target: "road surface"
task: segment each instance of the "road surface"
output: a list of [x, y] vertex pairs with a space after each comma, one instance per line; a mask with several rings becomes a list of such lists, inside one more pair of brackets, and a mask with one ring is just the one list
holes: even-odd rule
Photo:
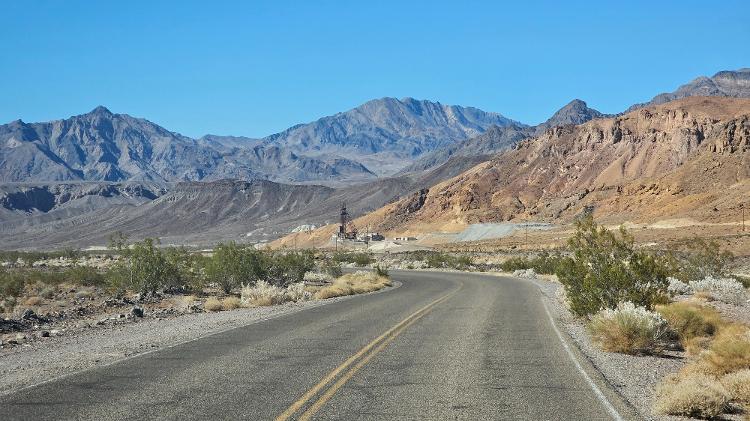
[[566, 345], [546, 310], [538, 289], [531, 281], [461, 273], [392, 271], [392, 278], [402, 283], [401, 287], [340, 301], [242, 327], [55, 380], [0, 398], [3, 419], [95, 419], [227, 419], [272, 420], [276, 419], [399, 420], [431, 419], [442, 420], [595, 420], [632, 419], [632, 413], [579, 357], [572, 345]]

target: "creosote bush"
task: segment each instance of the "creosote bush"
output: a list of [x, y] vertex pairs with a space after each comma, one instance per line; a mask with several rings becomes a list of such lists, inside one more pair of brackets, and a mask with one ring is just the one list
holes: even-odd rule
[[567, 293], [571, 310], [577, 315], [582, 316], [593, 314], [601, 309], [614, 308], [621, 302], [630, 302], [648, 309], [667, 300], [668, 268], [661, 259], [635, 247], [633, 238], [624, 228], [620, 229], [619, 235], [595, 224], [590, 216], [576, 222], [576, 232], [568, 241], [573, 257], [563, 257], [558, 264], [556, 272]]
[[669, 332], [666, 320], [657, 313], [650, 311], [643, 307], [639, 307], [629, 302], [619, 303], [616, 309], [604, 309], [594, 315], [591, 320], [588, 327], [592, 335], [592, 339], [605, 351], [629, 354], [655, 354], [662, 351]]
[[230, 292], [241, 285], [254, 283], [259, 279], [263, 279], [265, 275], [261, 252], [251, 248], [238, 245], [234, 242], [230, 242], [225, 244], [219, 244], [214, 250], [213, 256], [208, 261], [205, 269], [208, 281], [217, 284], [226, 293]]
[[727, 275], [728, 266], [733, 257], [731, 252], [721, 250], [718, 242], [698, 238], [694, 238], [684, 243], [684, 247], [680, 250], [670, 250], [665, 257], [667, 262], [672, 267], [670, 271], [674, 277], [684, 282], [698, 281], [707, 277], [722, 277]]
[[546, 251], [542, 251], [532, 258], [518, 257], [512, 257], [500, 264], [501, 269], [506, 272], [514, 272], [518, 270], [524, 270], [533, 269], [536, 273], [543, 274], [555, 274], [563, 257], [557, 253], [551, 254]]
[[339, 263], [352, 263], [359, 267], [363, 267], [367, 266], [375, 261], [375, 260], [370, 253], [362, 252], [349, 252], [341, 251], [333, 254], [332, 260]]

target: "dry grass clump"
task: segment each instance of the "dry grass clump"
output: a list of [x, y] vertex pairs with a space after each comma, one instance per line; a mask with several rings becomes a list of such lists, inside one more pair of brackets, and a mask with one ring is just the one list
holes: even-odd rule
[[701, 355], [698, 362], [706, 365], [710, 372], [716, 375], [721, 375], [746, 369], [750, 369], [750, 331], [747, 326], [737, 324], [733, 324], [722, 328], [715, 338], [710, 344], [708, 350]]
[[28, 298], [24, 301], [23, 305], [28, 306], [36, 306], [42, 303], [42, 298], [38, 296], [33, 296]]
[[239, 298], [234, 296], [230, 296], [223, 299], [221, 304], [223, 310], [231, 310], [239, 308], [241, 306], [241, 302]]
[[306, 290], [303, 282], [290, 284], [286, 288], [273, 285], [267, 282], [261, 280], [254, 285], [243, 286], [241, 293], [241, 304], [244, 306], [267, 306], [285, 303], [286, 302], [294, 302], [306, 300], [311, 298], [311, 293]]
[[319, 299], [323, 299], [342, 296], [358, 294], [376, 291], [391, 285], [391, 281], [387, 277], [380, 276], [373, 272], [363, 271], [357, 271], [357, 272], [346, 274], [336, 279], [332, 284], [321, 289], [315, 293], [315, 298]]
[[187, 295], [174, 297], [172, 299], [173, 306], [177, 309], [181, 311], [188, 311], [196, 302], [198, 298], [194, 295]]
[[243, 306], [269, 306], [286, 302], [287, 298], [285, 289], [271, 284], [262, 280], [260, 280], [254, 285], [243, 286], [241, 293], [241, 301]]
[[669, 332], [666, 320], [656, 313], [628, 302], [618, 304], [617, 309], [604, 309], [593, 316], [589, 324], [589, 329], [592, 335], [592, 339], [605, 351], [629, 354], [654, 354], [662, 351]]
[[679, 415], [692, 417], [709, 418], [714, 418], [723, 413], [730, 400], [730, 395], [721, 383], [711, 376], [699, 374], [683, 375], [670, 376], [657, 387], [654, 409], [659, 414]]
[[[721, 378], [721, 383], [729, 393], [733, 401], [740, 403], [746, 406], [750, 406], [750, 369], [746, 369], [727, 374]], [[747, 411], [750, 408], [746, 408]]]
[[222, 302], [217, 298], [215, 297], [210, 297], [205, 301], [203, 306], [204, 310], [208, 311], [213, 312], [221, 311], [223, 308]]
[[722, 320], [720, 315], [716, 310], [695, 303], [685, 302], [675, 302], [667, 305], [657, 306], [657, 312], [665, 318], [669, 326], [676, 335], [682, 346], [688, 353], [693, 354], [705, 348], [708, 344], [712, 336], [725, 324]]

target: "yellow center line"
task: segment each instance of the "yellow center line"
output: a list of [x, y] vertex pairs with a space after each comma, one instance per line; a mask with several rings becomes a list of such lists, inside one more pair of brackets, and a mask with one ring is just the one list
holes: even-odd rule
[[[287, 420], [303, 407], [308, 401], [325, 387], [352, 364], [371, 350], [377, 346], [375, 350], [365, 358], [360, 361], [353, 369], [332, 386], [333, 392], [329, 391], [314, 404], [317, 410], [310, 412], [311, 408], [304, 413], [301, 419], [307, 419], [325, 403], [348, 379], [376, 354], [382, 350], [389, 343], [405, 329], [427, 313], [431, 308], [438, 304], [457, 292], [461, 287], [439, 298], [416, 311], [375, 339], [369, 343], [328, 374], [318, 383], [304, 394], [280, 415], [276, 419], [276, 421], [283, 421]], [[325, 395], [329, 397], [324, 400]], [[381, 341], [383, 343], [378, 346]]]

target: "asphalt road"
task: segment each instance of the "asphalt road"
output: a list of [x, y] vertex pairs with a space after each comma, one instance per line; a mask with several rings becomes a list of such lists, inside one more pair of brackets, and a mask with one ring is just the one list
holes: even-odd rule
[[539, 290], [530, 281], [469, 274], [426, 272], [392, 272], [393, 279], [403, 282], [399, 288], [344, 300], [243, 327], [56, 380], [0, 398], [0, 418], [33, 420], [54, 419], [226, 419], [271, 420], [276, 419], [403, 420], [420, 419], [596, 420], [629, 419], [632, 413], [581, 359], [572, 358], [574, 347], [564, 345], [545, 310]]

